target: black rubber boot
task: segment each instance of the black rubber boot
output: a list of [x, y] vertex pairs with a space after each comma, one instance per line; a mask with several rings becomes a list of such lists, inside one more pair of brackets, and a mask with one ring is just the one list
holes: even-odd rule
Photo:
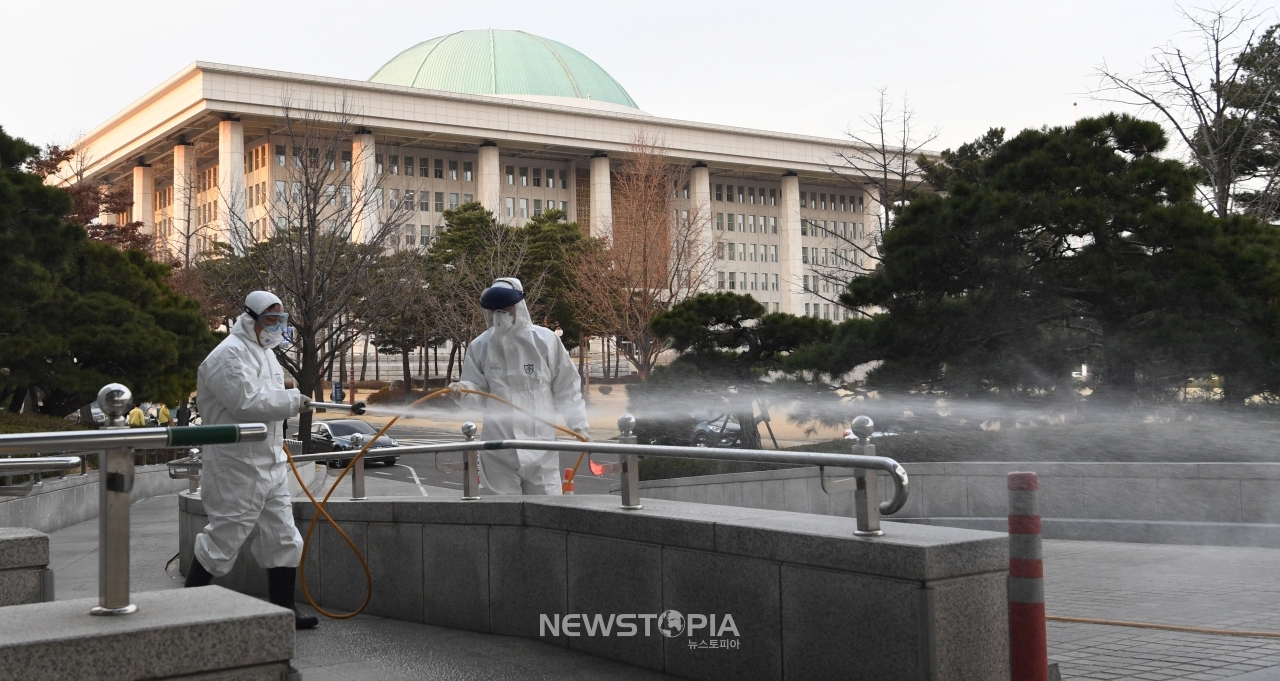
[[209, 585], [214, 578], [212, 574], [207, 571], [199, 561], [193, 556], [183, 587], [200, 587]]
[[318, 623], [318, 618], [302, 615], [296, 607], [294, 592], [297, 574], [297, 567], [277, 567], [268, 569], [268, 585], [269, 601], [273, 604], [293, 611], [295, 616], [295, 628], [299, 630], [314, 628]]

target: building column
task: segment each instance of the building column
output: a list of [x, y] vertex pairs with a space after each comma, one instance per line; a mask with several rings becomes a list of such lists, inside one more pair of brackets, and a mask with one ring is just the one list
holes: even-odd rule
[[156, 235], [155, 224], [155, 208], [154, 201], [155, 197], [154, 174], [150, 165], [139, 162], [133, 169], [133, 221], [142, 223], [140, 230], [142, 234], [152, 236]]
[[353, 136], [352, 149], [351, 183], [353, 196], [353, 224], [350, 238], [354, 242], [363, 243], [376, 236], [378, 229], [378, 212], [377, 199], [374, 195], [376, 188], [376, 145], [372, 132], [362, 128]]
[[173, 189], [174, 193], [172, 209], [173, 236], [168, 246], [172, 254], [179, 258], [184, 265], [189, 265], [196, 259], [198, 246], [195, 231], [194, 209], [196, 188], [196, 157], [194, 144], [184, 142], [175, 145], [173, 154]]
[[486, 141], [478, 149], [477, 199], [485, 209], [489, 210], [501, 222], [500, 204], [501, 170], [500, 165], [499, 148], [495, 143]]
[[237, 250], [246, 245], [249, 237], [245, 220], [246, 192], [244, 169], [244, 144], [243, 125], [238, 119], [220, 120], [218, 127], [218, 169], [217, 174], [218, 204], [218, 238], [232, 244]]
[[805, 273], [801, 257], [801, 212], [798, 176], [788, 171], [781, 179], [781, 219], [779, 239], [780, 290], [781, 312], [798, 315], [803, 313], [804, 298], [802, 282], [802, 278]]
[[712, 222], [712, 206], [709, 168], [704, 164], [698, 163], [691, 169], [689, 178], [690, 192], [690, 219], [698, 237], [702, 252], [708, 265], [703, 267], [707, 276], [698, 288], [702, 291], [712, 291], [716, 285], [715, 280], [716, 263], [714, 250], [715, 244]]
[[612, 217], [610, 159], [605, 154], [599, 154], [591, 158], [590, 173], [590, 229], [592, 237], [609, 239], [612, 235]]
[[564, 211], [564, 216], [565, 222], [577, 222], [580, 227], [582, 224], [578, 215], [578, 161], [569, 161], [569, 210]]

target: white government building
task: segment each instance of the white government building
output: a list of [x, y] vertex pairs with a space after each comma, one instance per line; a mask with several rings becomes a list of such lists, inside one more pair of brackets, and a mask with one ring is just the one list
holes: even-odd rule
[[589, 58], [562, 43], [519, 31], [475, 30], [450, 34], [415, 45], [389, 61], [366, 82], [200, 62], [189, 66], [80, 139], [76, 146], [86, 163], [81, 180], [105, 184], [132, 183], [132, 214], [102, 216], [101, 221], [136, 220], [176, 253], [190, 237], [199, 249], [226, 231], [227, 211], [246, 211], [239, 219], [248, 225], [268, 214], [272, 187], [286, 176], [286, 145], [280, 134], [285, 100], [296, 112], [319, 102], [344, 102], [355, 126], [351, 141], [355, 158], [368, 160], [367, 172], [384, 174], [378, 182], [418, 209], [404, 229], [402, 245], [428, 246], [443, 222], [442, 211], [475, 199], [500, 218], [516, 223], [555, 207], [596, 236], [611, 223], [611, 175], [639, 134], [659, 140], [672, 160], [692, 166], [688, 191], [676, 198], [697, 207], [716, 246], [715, 288], [749, 293], [774, 311], [834, 318], [842, 312], [808, 288], [820, 286], [810, 270], [842, 257], [870, 266], [846, 248], [852, 238], [862, 246], [878, 219], [873, 194], [831, 170], [844, 165], [836, 151], [850, 149], [849, 141], [659, 118], [643, 112], [618, 82]]

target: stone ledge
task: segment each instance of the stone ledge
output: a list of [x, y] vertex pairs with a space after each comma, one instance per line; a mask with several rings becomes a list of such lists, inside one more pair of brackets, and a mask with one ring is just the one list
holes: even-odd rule
[[22, 670], [22, 678], [34, 681], [80, 678], [127, 679], [183, 677], [224, 678], [212, 673], [242, 670], [248, 678], [283, 678], [293, 653], [294, 629], [292, 613], [268, 603], [215, 586], [205, 588], [136, 593], [132, 598], [139, 611], [129, 616], [93, 617], [88, 612], [98, 601], [94, 598], [0, 607], [0, 670]]
[[47, 535], [34, 529], [0, 527], [0, 570], [23, 568], [45, 568], [49, 561], [49, 543]]

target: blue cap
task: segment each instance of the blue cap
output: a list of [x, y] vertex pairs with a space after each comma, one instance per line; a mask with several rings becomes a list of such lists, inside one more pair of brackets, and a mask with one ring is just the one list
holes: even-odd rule
[[501, 310], [516, 304], [524, 299], [524, 293], [508, 286], [494, 285], [484, 290], [480, 298], [481, 307], [488, 310]]

